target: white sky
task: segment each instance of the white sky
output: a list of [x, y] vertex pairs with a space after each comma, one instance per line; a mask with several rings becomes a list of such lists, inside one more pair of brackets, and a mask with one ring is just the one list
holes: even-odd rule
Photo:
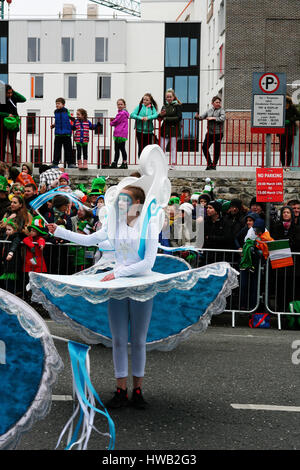
[[[24, 0], [12, 0], [10, 7], [10, 18], [31, 17], [35, 18], [40, 16], [43, 17], [48, 16], [53, 17], [58, 17], [59, 12], [62, 12], [64, 4], [73, 4], [76, 8], [76, 14], [86, 16], [87, 8], [88, 3], [93, 3], [86, 0]], [[98, 5], [98, 12], [106, 15], [107, 16], [112, 16], [115, 10]], [[7, 4], [5, 1], [5, 19], [7, 19]]]

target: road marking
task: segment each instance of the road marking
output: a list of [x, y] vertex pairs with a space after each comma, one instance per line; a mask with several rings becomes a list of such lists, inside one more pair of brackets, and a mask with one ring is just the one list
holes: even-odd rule
[[52, 395], [52, 400], [55, 401], [73, 401], [73, 397], [70, 395]]
[[231, 405], [234, 409], [255, 410], [276, 411], [296, 412], [300, 412], [300, 407], [294, 406], [283, 406], [269, 405], [249, 404], [231, 404]]

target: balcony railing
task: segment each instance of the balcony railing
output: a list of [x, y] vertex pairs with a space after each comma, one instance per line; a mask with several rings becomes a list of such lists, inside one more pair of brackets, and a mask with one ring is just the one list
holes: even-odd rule
[[[265, 155], [266, 147], [264, 134], [251, 134], [251, 119], [229, 119], [225, 122], [221, 144], [217, 143], [216, 133], [211, 136], [208, 142], [211, 159], [214, 160], [214, 151], [219, 145], [220, 157], [217, 167], [232, 169], [248, 169], [265, 166]], [[32, 162], [36, 168], [42, 163], [51, 164], [53, 160], [54, 140], [55, 136], [54, 131], [50, 126], [54, 123], [54, 118], [49, 116], [21, 116], [20, 128], [10, 147], [8, 138], [5, 150], [2, 136], [1, 140], [0, 159], [9, 163], [16, 162]], [[162, 145], [169, 163], [180, 169], [205, 169], [207, 164], [202, 147], [205, 140], [207, 126], [206, 121], [199, 122], [192, 119], [183, 119], [181, 123], [180, 136], [178, 134], [170, 147], [170, 142], [166, 147]], [[114, 148], [113, 129], [110, 125], [110, 118], [89, 118], [91, 122], [95, 124], [99, 121], [101, 126], [94, 131], [90, 131], [90, 140], [88, 146], [88, 163], [91, 168], [108, 168], [114, 159]], [[300, 169], [299, 158], [300, 137], [299, 128], [296, 124], [291, 134], [284, 138], [273, 134], [271, 144], [271, 167], [282, 167], [280, 155], [286, 159], [289, 151], [291, 156], [291, 168]], [[138, 145], [136, 137], [135, 121], [130, 118], [128, 137], [126, 144], [126, 150], [128, 158], [128, 165], [139, 165]], [[157, 120], [154, 123], [154, 133], [143, 134], [143, 145], [150, 143], [160, 143], [163, 136], [161, 121]], [[171, 161], [172, 148], [175, 144], [175, 159]], [[73, 135], [72, 138], [75, 162], [76, 148]], [[3, 137], [3, 123], [1, 119], [0, 133]]]

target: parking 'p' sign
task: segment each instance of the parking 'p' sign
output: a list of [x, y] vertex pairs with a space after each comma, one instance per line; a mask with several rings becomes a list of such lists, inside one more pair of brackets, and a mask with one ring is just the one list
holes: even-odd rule
[[275, 93], [278, 89], [280, 85], [280, 81], [279, 76], [273, 73], [266, 73], [261, 76], [261, 77], [259, 81], [259, 86], [263, 93]]
[[265, 72], [267, 73], [253, 72], [252, 89], [252, 108], [251, 131], [253, 133], [265, 133], [269, 134], [274, 133], [280, 134], [285, 132], [285, 106], [286, 84], [286, 75], [283, 73], [277, 73]]

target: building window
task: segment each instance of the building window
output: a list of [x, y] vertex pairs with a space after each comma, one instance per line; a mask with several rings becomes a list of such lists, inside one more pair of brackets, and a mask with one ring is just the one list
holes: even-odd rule
[[182, 112], [183, 116], [187, 121], [183, 123], [184, 127], [182, 149], [187, 150], [189, 147], [189, 139], [194, 131], [191, 126], [190, 120], [199, 109], [199, 76], [200, 54], [200, 47], [201, 27], [200, 23], [166, 23], [165, 28], [165, 67], [164, 71], [165, 91], [170, 88], [174, 89], [176, 95], [182, 104]]
[[36, 134], [37, 132], [37, 128], [38, 126], [39, 129], [39, 122], [38, 125], [37, 127], [37, 123], [37, 116], [39, 116], [40, 112], [38, 111], [27, 111], [27, 134]]
[[195, 137], [196, 133], [195, 121], [194, 120], [195, 112], [184, 112], [182, 113], [183, 123], [183, 138], [186, 139], [190, 139]]
[[218, 13], [218, 32], [219, 36], [223, 34], [225, 30], [225, 11], [224, 0], [223, 0], [220, 5], [220, 9]]
[[197, 47], [198, 43], [197, 39], [190, 39], [190, 66], [196, 66], [198, 61], [198, 52]]
[[77, 97], [77, 75], [75, 74], [65, 75], [65, 94], [68, 99], [76, 99]]
[[107, 112], [106, 110], [104, 111], [96, 111], [94, 112], [95, 120], [94, 118], [94, 123], [100, 122], [100, 127], [96, 128], [95, 130], [95, 134], [100, 135], [106, 134], [107, 133], [107, 129], [106, 124], [107, 120], [102, 118], [107, 118]]
[[101, 37], [97, 37], [96, 39], [95, 37], [95, 61], [98, 62], [107, 62], [108, 60], [108, 38]]
[[179, 75], [174, 77], [174, 83], [168, 88], [174, 88], [176, 96], [178, 96], [179, 100], [184, 103], [198, 103], [198, 76], [183, 76]]
[[0, 82], [2, 82], [6, 84], [8, 83], [8, 74], [0, 74]]
[[35, 38], [29, 37], [28, 40], [28, 62], [39, 62], [40, 60], [40, 38]]
[[62, 61], [65, 62], [70, 62], [74, 61], [74, 38], [67, 37], [63, 37], [61, 41], [62, 47]]
[[7, 37], [0, 37], [0, 64], [7, 64]]
[[222, 77], [224, 74], [224, 45], [222, 44], [219, 49], [219, 77]]
[[111, 97], [111, 76], [109, 75], [101, 75], [99, 76], [98, 77], [98, 99], [110, 99]]
[[39, 167], [43, 162], [43, 148], [39, 147], [35, 147], [30, 149], [31, 159], [32, 164], [33, 162], [34, 167]]
[[31, 78], [31, 87], [30, 96], [32, 99], [36, 99], [43, 98], [43, 75], [32, 75]]
[[165, 67], [186, 67], [190, 66], [197, 65], [198, 59], [197, 43], [197, 39], [191, 39], [187, 37], [167, 37], [165, 47]]

